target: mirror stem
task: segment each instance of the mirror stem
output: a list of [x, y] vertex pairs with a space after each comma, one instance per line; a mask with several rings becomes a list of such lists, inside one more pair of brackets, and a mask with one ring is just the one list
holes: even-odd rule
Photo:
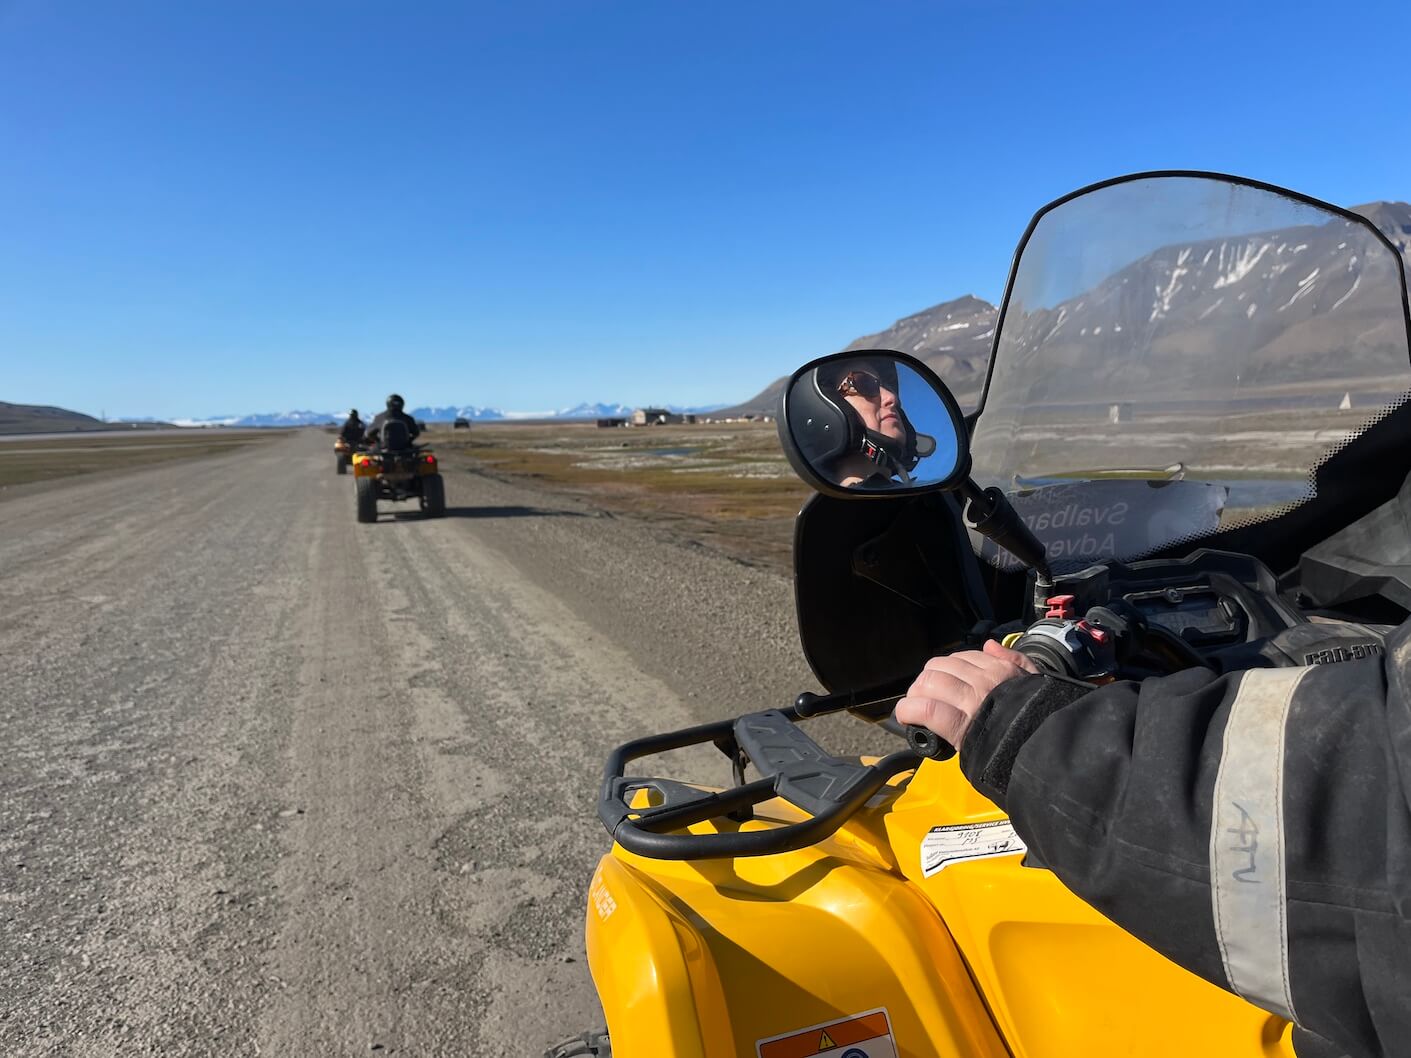
[[974, 530], [1014, 556], [1021, 563], [1035, 572], [1037, 581], [1036, 592], [1053, 586], [1044, 545], [1034, 535], [1002, 492], [995, 487], [983, 488], [967, 477], [958, 489], [966, 499], [965, 518]]

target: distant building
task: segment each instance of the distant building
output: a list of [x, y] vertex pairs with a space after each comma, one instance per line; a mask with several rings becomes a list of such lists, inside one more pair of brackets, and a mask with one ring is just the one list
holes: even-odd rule
[[673, 413], [666, 409], [649, 407], [634, 410], [631, 418], [632, 424], [637, 426], [654, 425], [679, 424], [684, 420], [681, 415]]
[[606, 417], [596, 419], [596, 424], [598, 428], [606, 428], [621, 427], [627, 425], [627, 419], [618, 417]]
[[1132, 418], [1132, 405], [1127, 402], [1109, 404], [1108, 419], [1109, 424], [1115, 425], [1130, 422]]

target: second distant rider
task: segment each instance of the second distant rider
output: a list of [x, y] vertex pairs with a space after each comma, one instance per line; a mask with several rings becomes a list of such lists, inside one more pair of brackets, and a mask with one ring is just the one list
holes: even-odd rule
[[364, 436], [364, 425], [356, 409], [351, 409], [347, 419], [340, 429], [340, 437], [351, 446], [356, 447], [362, 443]]
[[366, 436], [369, 443], [378, 443], [382, 426], [389, 421], [400, 421], [406, 425], [410, 439], [414, 440], [420, 433], [420, 427], [416, 420], [404, 413], [404, 400], [400, 395], [393, 393], [387, 398], [385, 411], [378, 414], [367, 428]]

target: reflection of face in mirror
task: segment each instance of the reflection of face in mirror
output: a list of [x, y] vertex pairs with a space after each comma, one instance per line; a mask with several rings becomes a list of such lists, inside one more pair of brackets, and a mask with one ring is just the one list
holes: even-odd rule
[[[900, 405], [895, 367], [869, 360], [845, 362], [834, 375], [838, 379], [834, 390], [854, 410], [865, 432], [880, 435], [873, 439], [886, 449], [891, 441], [903, 450], [896, 455], [904, 456], [909, 430]], [[886, 471], [893, 468], [861, 451], [853, 451], [838, 458], [833, 471], [834, 481], [844, 486], [857, 487], [869, 483], [886, 486], [892, 483]]]
[[800, 451], [813, 469], [836, 485], [862, 490], [903, 488], [947, 480], [957, 468], [961, 425], [954, 419], [948, 405], [915, 369], [880, 352], [867, 352], [825, 363], [797, 379], [789, 400], [789, 429]]

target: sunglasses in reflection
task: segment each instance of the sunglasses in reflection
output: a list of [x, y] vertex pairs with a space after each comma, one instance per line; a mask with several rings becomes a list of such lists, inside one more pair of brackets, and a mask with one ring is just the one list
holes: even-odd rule
[[864, 370], [851, 370], [839, 382], [837, 386], [838, 393], [844, 396], [857, 395], [869, 400], [876, 399], [879, 395], [882, 384], [878, 376]]

